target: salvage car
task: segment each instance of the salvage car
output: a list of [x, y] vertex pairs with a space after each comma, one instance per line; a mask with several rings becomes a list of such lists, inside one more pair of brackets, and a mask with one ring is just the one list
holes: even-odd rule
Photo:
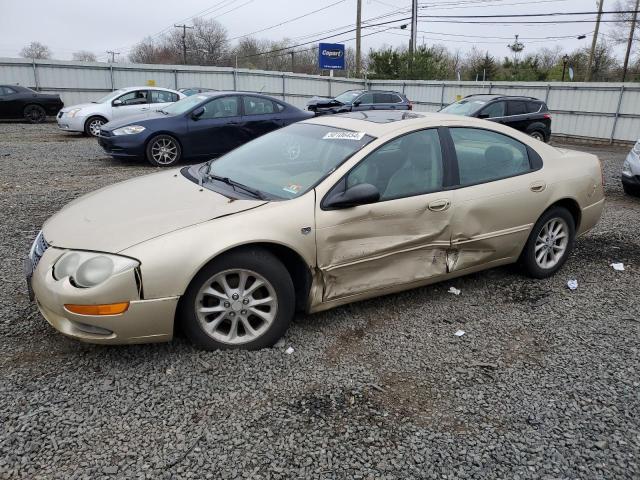
[[114, 91], [94, 102], [76, 105], [62, 109], [57, 117], [58, 127], [64, 131], [84, 133], [89, 136], [98, 137], [101, 126], [112, 120], [117, 120], [153, 112], [181, 99], [186, 98], [184, 94], [174, 90], [156, 87], [129, 87]]
[[394, 91], [372, 90], [350, 90], [341, 94], [334, 98], [329, 98], [313, 97], [307, 104], [307, 109], [311, 111], [316, 115], [343, 113], [354, 111], [379, 110], [412, 110], [412, 104], [405, 95]]
[[209, 159], [229, 151], [261, 135], [290, 124], [314, 116], [287, 103], [265, 95], [239, 92], [208, 92], [190, 96], [143, 118], [137, 117], [108, 123], [101, 128], [98, 142], [108, 154], [117, 158], [146, 158], [153, 166], [170, 167], [185, 159]]
[[533, 97], [512, 96], [488, 94], [477, 94], [468, 96], [459, 101], [449, 105], [441, 110], [442, 113], [462, 115], [484, 119], [503, 124], [525, 133], [541, 141], [548, 142], [551, 138], [551, 125], [552, 119], [546, 103]]
[[45, 121], [47, 116], [55, 116], [64, 106], [60, 96], [56, 94], [44, 94], [33, 90], [29, 88], [16, 85], [0, 85], [0, 118], [5, 119], [23, 119], [31, 123], [40, 123]]
[[312, 313], [360, 300], [443, 281], [496, 266], [519, 262], [525, 273], [537, 279], [556, 274], [568, 258], [576, 238], [592, 229], [600, 218], [604, 203], [602, 168], [596, 155], [552, 147], [507, 127], [472, 118], [437, 114], [379, 111], [317, 117], [280, 129], [250, 142], [213, 161], [139, 177], [97, 191], [70, 203], [46, 222], [34, 242], [25, 265], [39, 310], [52, 326], [64, 334], [83, 341], [110, 344], [169, 341], [178, 325], [192, 342], [205, 349], [232, 348], [255, 349], [272, 345], [284, 334], [296, 310]]
[[627, 156], [623, 164], [622, 173], [622, 185], [625, 193], [636, 196], [640, 196], [640, 140], [638, 140]]

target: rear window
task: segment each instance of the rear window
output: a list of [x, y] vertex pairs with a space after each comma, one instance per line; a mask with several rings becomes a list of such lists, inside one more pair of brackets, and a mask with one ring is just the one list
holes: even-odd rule
[[541, 102], [528, 102], [527, 105], [529, 114], [530, 113], [535, 113], [539, 111], [540, 111], [542, 105]]

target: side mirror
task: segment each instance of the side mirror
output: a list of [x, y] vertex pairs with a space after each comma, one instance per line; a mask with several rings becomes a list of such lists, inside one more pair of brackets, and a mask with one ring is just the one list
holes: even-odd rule
[[112, 106], [116, 107], [119, 106], [123, 105], [123, 104], [122, 100], [117, 99], [112, 102]]
[[484, 119], [490, 118], [489, 115], [490, 114], [485, 113], [482, 113], [478, 114], [477, 118]]
[[358, 100], [354, 102], [353, 101], [353, 106], [357, 107], [357, 106], [361, 105], [362, 102]]
[[198, 120], [204, 113], [205, 111], [204, 107], [199, 107], [194, 110], [193, 110], [191, 114], [191, 118], [194, 120]]
[[355, 185], [344, 191], [334, 193], [327, 199], [324, 206], [328, 208], [337, 209], [348, 208], [377, 202], [380, 197], [380, 193], [374, 185], [364, 183], [362, 184]]

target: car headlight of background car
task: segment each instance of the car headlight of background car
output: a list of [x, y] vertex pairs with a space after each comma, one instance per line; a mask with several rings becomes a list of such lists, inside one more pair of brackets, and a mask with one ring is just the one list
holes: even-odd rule
[[622, 173], [624, 176], [631, 177], [633, 176], [633, 174], [631, 170], [631, 165], [628, 159], [625, 159], [622, 169]]
[[74, 117], [83, 109], [80, 108], [75, 108], [70, 110], [65, 114], [68, 116], [73, 118]]
[[57, 260], [53, 267], [53, 277], [58, 280], [69, 277], [72, 284], [80, 288], [89, 288], [100, 284], [117, 274], [134, 269], [139, 266], [139, 262], [130, 258], [114, 255], [100, 253], [79, 251], [68, 251]]
[[640, 140], [638, 140], [635, 144], [632, 150], [636, 155], [640, 156]]
[[130, 125], [113, 130], [113, 134], [116, 135], [128, 135], [140, 133], [145, 130], [145, 127], [140, 125]]

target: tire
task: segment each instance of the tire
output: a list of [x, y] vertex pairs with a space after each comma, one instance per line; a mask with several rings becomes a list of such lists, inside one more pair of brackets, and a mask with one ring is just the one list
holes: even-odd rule
[[640, 196], [640, 188], [635, 188], [631, 186], [624, 183], [622, 183], [623, 188], [624, 192], [628, 195], [637, 197]]
[[546, 141], [544, 133], [538, 130], [534, 130], [536, 131], [533, 131], [529, 134], [531, 137], [543, 142], [547, 142]]
[[181, 147], [179, 142], [173, 137], [169, 135], [159, 135], [152, 138], [148, 143], [146, 149], [146, 158], [151, 164], [157, 167], [172, 167], [180, 161], [181, 157]]
[[[521, 256], [521, 264], [524, 270], [529, 276], [539, 279], [547, 278], [555, 274], [565, 263], [573, 248], [575, 240], [575, 222], [569, 211], [561, 207], [551, 207], [538, 220], [532, 230]], [[549, 238], [548, 233], [549, 226], [556, 234]]]
[[[242, 349], [253, 350], [273, 346], [285, 333], [292, 319], [295, 309], [295, 292], [292, 280], [285, 266], [268, 251], [258, 248], [240, 250], [223, 255], [209, 263], [195, 276], [181, 300], [178, 310], [178, 321], [188, 339], [198, 347], [206, 350], [229, 349]], [[223, 288], [223, 277], [228, 288]], [[257, 281], [264, 282], [256, 288]]]
[[46, 119], [46, 112], [44, 108], [40, 105], [32, 104], [33, 105], [28, 105], [24, 108], [23, 115], [26, 121], [33, 124], [43, 123]]
[[100, 131], [100, 127], [108, 122], [105, 118], [97, 116], [93, 116], [86, 120], [84, 127], [84, 133], [88, 136], [98, 137]]

